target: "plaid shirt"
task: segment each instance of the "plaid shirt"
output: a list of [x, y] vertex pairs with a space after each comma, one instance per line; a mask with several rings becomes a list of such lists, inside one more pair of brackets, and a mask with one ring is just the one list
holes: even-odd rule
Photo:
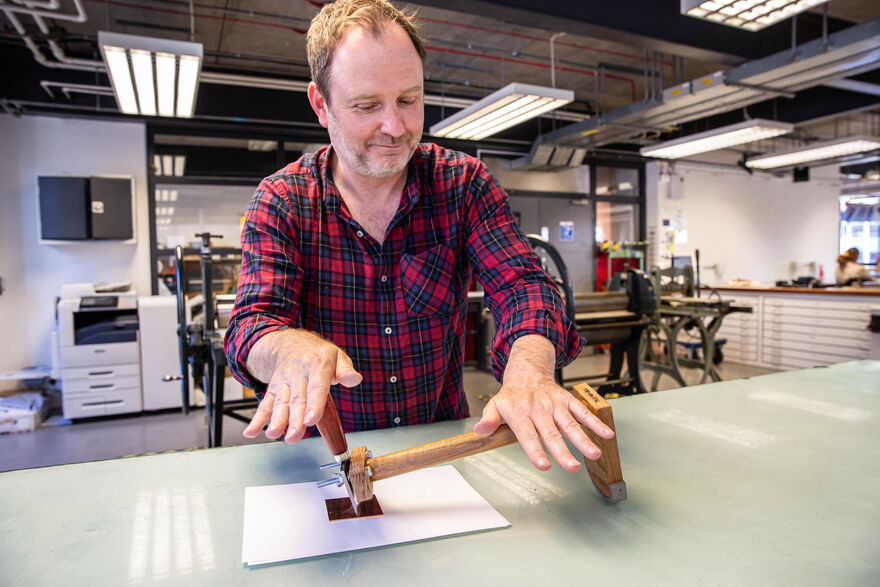
[[485, 289], [485, 301], [498, 326], [492, 349], [496, 376], [500, 381], [513, 341], [520, 336], [533, 333], [545, 336], [555, 345], [558, 367], [567, 364], [580, 352], [582, 340], [566, 317], [558, 289], [545, 273], [511, 213], [505, 193], [479, 160], [432, 144], [420, 144], [411, 160], [399, 209], [389, 225], [383, 244], [378, 243], [353, 219], [332, 180], [329, 147], [307, 155], [262, 181], [249, 205], [242, 234], [242, 261], [237, 296], [225, 340], [225, 350], [233, 375], [261, 397], [266, 386], [252, 378], [246, 369], [247, 356], [259, 337], [278, 329], [299, 328], [318, 333], [346, 351], [364, 381], [353, 389], [338, 385], [330, 388], [346, 432], [463, 418], [470, 415], [462, 384], [467, 293], [473, 271]]

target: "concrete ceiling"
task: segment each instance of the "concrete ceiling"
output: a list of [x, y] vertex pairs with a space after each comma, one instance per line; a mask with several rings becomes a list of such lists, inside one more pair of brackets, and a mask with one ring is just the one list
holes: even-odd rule
[[[662, 86], [666, 87], [780, 51], [791, 44], [791, 23], [786, 21], [758, 33], [748, 33], [679, 15], [679, 0], [617, 0], [596, 10], [596, 3], [525, 0], [422, 0], [398, 5], [416, 11], [429, 49], [425, 71], [426, 93], [476, 99], [512, 81], [551, 85], [550, 38], [556, 35], [556, 86], [575, 90], [577, 100], [568, 110], [583, 115], [623, 108], [646, 97], [646, 57], [662, 62]], [[95, 41], [99, 30], [202, 42], [205, 50], [204, 70], [294, 80], [308, 80], [303, 33], [323, 2], [315, 0], [200, 0], [192, 3], [185, 0], [81, 0], [88, 19], [83, 24], [57, 18], [44, 18], [49, 33], [42, 32], [30, 15], [17, 14], [18, 20], [50, 62], [56, 62], [48, 42], [55, 42], [68, 58], [100, 60]], [[325, 140], [326, 135], [316, 124], [303, 93], [201, 83], [194, 121], [159, 121], [165, 130], [186, 129], [187, 134], [211, 124], [221, 131], [227, 123], [238, 132], [242, 124], [250, 125], [254, 139], [274, 131], [279, 139], [300, 144]], [[7, 17], [4, 21], [0, 60], [3, 70], [12, 74], [0, 78], [0, 98], [9, 111], [116, 116], [116, 104], [111, 96], [54, 91], [51, 97], [40, 81], [107, 87], [105, 74], [38, 65]], [[880, 17], [880, 3], [875, 0], [832, 0], [828, 6], [830, 32]], [[566, 122], [546, 120], [523, 124], [487, 142], [485, 146], [526, 150], [536, 136]], [[822, 8], [798, 18], [798, 42], [806, 42], [821, 34]], [[841, 103], [840, 115], [877, 108], [880, 97], [861, 94], [861, 101]], [[850, 92], [839, 89], [802, 100], [825, 105]], [[426, 108], [426, 127], [455, 109]], [[60, 12], [71, 15], [76, 10], [72, 0], [61, 0]], [[878, 82], [868, 74], [861, 80], [872, 84]]]

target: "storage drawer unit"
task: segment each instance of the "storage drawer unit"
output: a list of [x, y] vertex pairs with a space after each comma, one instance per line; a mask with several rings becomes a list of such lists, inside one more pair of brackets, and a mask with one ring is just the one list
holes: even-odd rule
[[728, 340], [724, 348], [725, 359], [774, 369], [791, 369], [826, 365], [870, 357], [871, 335], [867, 328], [872, 308], [880, 308], [880, 296], [870, 294], [860, 295], [830, 291], [816, 291], [809, 293], [793, 291], [744, 291], [722, 288], [720, 292], [725, 300], [732, 300], [739, 305], [753, 306], [753, 314], [732, 314], [726, 317], [717, 335]]
[[732, 313], [724, 318], [716, 337], [727, 341], [722, 350], [725, 360], [749, 364], [753, 364], [759, 361], [760, 319], [760, 297], [753, 295], [737, 295], [724, 298], [734, 302], [735, 305], [752, 307], [752, 313]]

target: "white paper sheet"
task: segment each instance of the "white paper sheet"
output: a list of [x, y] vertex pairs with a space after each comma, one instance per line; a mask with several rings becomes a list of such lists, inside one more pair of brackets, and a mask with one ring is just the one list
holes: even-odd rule
[[309, 483], [251, 487], [245, 489], [242, 562], [248, 566], [304, 558], [509, 526], [508, 522], [465, 481], [453, 466], [447, 465], [418, 471], [377, 482], [373, 487], [384, 514], [379, 516], [333, 521], [328, 520], [324, 499], [347, 496], [343, 488], [333, 486], [320, 489], [314, 482]]

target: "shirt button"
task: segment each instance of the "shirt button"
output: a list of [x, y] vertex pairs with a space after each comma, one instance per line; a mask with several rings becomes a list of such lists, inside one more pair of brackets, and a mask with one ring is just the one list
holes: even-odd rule
[[398, 379], [396, 376], [391, 376], [389, 379], [390, 382], [392, 383], [396, 383]]
[[384, 330], [385, 334], [389, 334], [388, 335], [392, 334], [392, 328], [390, 327], [386, 327]]
[[396, 424], [399, 424], [401, 422], [401, 418], [399, 417], [395, 417], [393, 421], [395, 425]]
[[386, 275], [382, 275], [381, 278], [382, 283], [387, 282], [388, 277]]
[[359, 237], [363, 237], [364, 235], [363, 231], [358, 230], [356, 234]]

